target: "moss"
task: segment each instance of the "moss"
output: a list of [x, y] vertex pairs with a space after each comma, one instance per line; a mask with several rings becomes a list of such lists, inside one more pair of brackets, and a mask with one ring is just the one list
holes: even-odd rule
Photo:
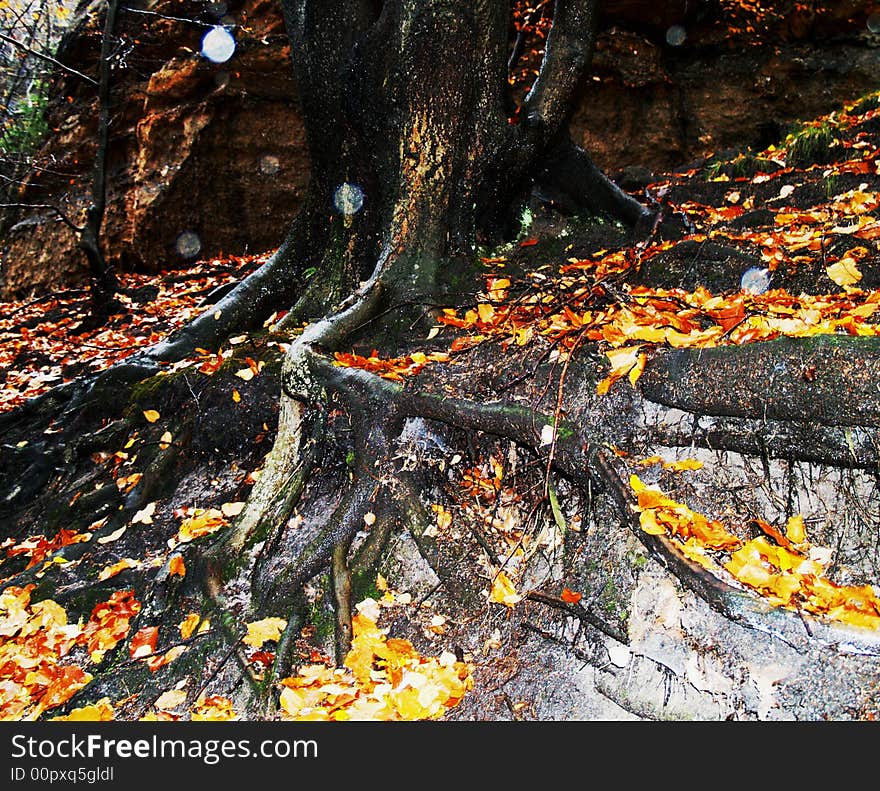
[[367, 598], [380, 599], [383, 594], [376, 585], [375, 572], [369, 571], [361, 573], [353, 573], [351, 583], [351, 594], [353, 603], [360, 602]]
[[607, 579], [600, 593], [599, 601], [600, 605], [609, 616], [621, 619], [625, 619], [627, 614], [624, 604], [620, 599], [620, 595], [616, 586], [612, 579]]
[[835, 160], [841, 151], [841, 142], [840, 131], [834, 126], [826, 121], [821, 123], [805, 124], [795, 128], [785, 139], [784, 146], [788, 165], [794, 167], [805, 167], [815, 164], [827, 164]]
[[826, 197], [830, 199], [837, 195], [841, 191], [839, 175], [829, 175], [824, 180], [824, 186]]
[[334, 615], [330, 609], [324, 605], [324, 598], [322, 597], [309, 605], [308, 622], [314, 626], [316, 638], [320, 644], [335, 638], [335, 620]]
[[132, 386], [129, 402], [132, 409], [127, 410], [127, 416], [131, 416], [135, 407], [156, 401], [160, 392], [166, 386], [179, 374], [168, 374], [160, 373], [146, 379]]
[[750, 151], [740, 153], [731, 159], [716, 158], [707, 163], [706, 172], [707, 179], [712, 180], [725, 176], [730, 179], [745, 178], [752, 178], [760, 173], [771, 173], [780, 169], [779, 164], [772, 160], [758, 156]]
[[880, 91], [876, 91], [865, 95], [855, 102], [849, 109], [850, 115], [862, 115], [872, 110], [880, 108]]

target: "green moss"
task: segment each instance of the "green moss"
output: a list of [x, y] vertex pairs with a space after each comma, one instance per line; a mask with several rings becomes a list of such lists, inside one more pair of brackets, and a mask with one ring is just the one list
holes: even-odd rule
[[159, 394], [178, 374], [164, 374], [160, 373], [146, 379], [132, 386], [130, 399], [131, 411], [136, 407], [144, 404], [148, 404], [157, 400]]
[[46, 136], [48, 129], [45, 113], [48, 102], [48, 83], [38, 79], [23, 98], [11, 104], [5, 120], [0, 129], [0, 153], [7, 155], [28, 156], [35, 151]]
[[599, 603], [602, 608], [609, 616], [621, 619], [625, 618], [627, 614], [626, 610], [616, 586], [612, 580], [608, 579], [603, 586], [599, 598]]
[[840, 132], [836, 127], [827, 122], [804, 124], [797, 127], [787, 136], [783, 144], [786, 152], [786, 160], [789, 166], [796, 167], [805, 167], [815, 164], [827, 164], [835, 160], [839, 154], [841, 141]]
[[725, 176], [730, 179], [745, 178], [752, 178], [760, 173], [771, 173], [780, 169], [779, 164], [772, 160], [758, 156], [750, 151], [740, 153], [731, 159], [723, 159], [717, 158], [710, 160], [706, 168], [706, 176], [709, 181]]
[[362, 601], [367, 598], [371, 598], [378, 600], [383, 594], [376, 585], [376, 578], [375, 573], [370, 571], [358, 574], [353, 572], [351, 581], [352, 591], [352, 602], [355, 603]]
[[865, 95], [858, 100], [849, 110], [851, 115], [862, 115], [874, 109], [880, 108], [880, 91], [876, 91]]
[[824, 179], [824, 186], [826, 195], [829, 199], [834, 197], [841, 191], [840, 184], [840, 178], [836, 175], [830, 175]]
[[321, 643], [332, 639], [335, 637], [335, 619], [333, 613], [324, 605], [322, 597], [309, 605], [308, 620], [315, 628], [316, 636]]

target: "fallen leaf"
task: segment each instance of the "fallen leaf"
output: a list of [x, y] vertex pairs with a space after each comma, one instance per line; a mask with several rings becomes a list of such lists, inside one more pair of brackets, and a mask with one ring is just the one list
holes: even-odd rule
[[498, 573], [493, 581], [489, 597], [489, 601], [503, 604], [509, 607], [514, 606], [522, 600], [523, 596], [518, 594], [510, 578], [503, 571]]
[[155, 625], [150, 627], [144, 627], [139, 630], [133, 636], [130, 643], [130, 655], [132, 659], [137, 659], [145, 657], [155, 653], [159, 630]]
[[110, 543], [119, 539], [127, 530], [127, 526], [124, 525], [118, 529], [107, 535], [97, 539], [97, 544], [105, 544]]
[[117, 575], [127, 569], [140, 567], [140, 562], [130, 558], [124, 558], [119, 561], [103, 568], [99, 573], [98, 580], [103, 581], [111, 578]]
[[560, 597], [564, 602], [572, 604], [578, 603], [582, 598], [582, 594], [577, 592], [573, 591], [566, 587], [562, 591]]
[[696, 459], [689, 458], [671, 462], [664, 462], [662, 465], [664, 469], [676, 472], [690, 470], [699, 470], [704, 466], [702, 462]]
[[862, 279], [862, 274], [857, 265], [855, 259], [843, 257], [837, 262], [825, 268], [829, 278], [839, 286], [848, 286]]
[[180, 623], [178, 627], [182, 638], [185, 640], [190, 638], [195, 632], [197, 626], [199, 635], [200, 634], [210, 629], [210, 621], [207, 619], [203, 619], [199, 613], [189, 613]]
[[186, 573], [186, 566], [183, 557], [179, 555], [174, 555], [169, 564], [169, 576], [177, 576], [184, 577]]
[[277, 641], [288, 624], [285, 619], [277, 617], [270, 617], [258, 621], [252, 622], [247, 624], [247, 633], [241, 642], [256, 648], [261, 648], [264, 643], [270, 641]]
[[235, 502], [223, 503], [220, 508], [221, 512], [225, 517], [230, 518], [238, 516], [244, 508], [246, 503], [243, 501], [237, 501]]
[[159, 420], [160, 416], [159, 412], [155, 410], [150, 409], [143, 411], [143, 415], [148, 422], [153, 423]]
[[134, 524], [142, 523], [143, 524], [149, 524], [153, 521], [152, 516], [154, 515], [157, 504], [156, 502], [151, 502], [141, 509], [137, 511], [131, 521]]
[[793, 544], [800, 544], [806, 541], [806, 535], [804, 521], [802, 515], [794, 515], [788, 521], [786, 527], [786, 536]]
[[173, 689], [165, 692], [156, 699], [153, 704], [156, 709], [165, 710], [171, 710], [176, 708], [185, 702], [187, 697], [186, 691], [179, 689]]

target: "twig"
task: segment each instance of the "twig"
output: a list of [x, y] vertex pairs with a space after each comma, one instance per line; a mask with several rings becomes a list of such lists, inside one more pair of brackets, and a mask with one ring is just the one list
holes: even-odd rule
[[79, 233], [83, 230], [83, 226], [77, 226], [61, 209], [54, 205], [50, 204], [11, 203], [0, 203], [0, 208], [16, 208], [39, 209], [47, 209], [55, 212], [64, 223], [67, 226], [77, 233]]
[[53, 57], [40, 52], [31, 48], [12, 37], [0, 32], [0, 40], [4, 41], [33, 56], [51, 63], [65, 71], [86, 81], [94, 85], [99, 85], [96, 80], [59, 61]]
[[589, 624], [611, 638], [625, 645], [629, 643], [628, 637], [620, 631], [589, 611], [579, 603], [569, 603], [557, 597], [538, 591], [532, 591], [525, 596], [529, 600], [544, 604], [560, 610], [578, 619], [583, 623]]

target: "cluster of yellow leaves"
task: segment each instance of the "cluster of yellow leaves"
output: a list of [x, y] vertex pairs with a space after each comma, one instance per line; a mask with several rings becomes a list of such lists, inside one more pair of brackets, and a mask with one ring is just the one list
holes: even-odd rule
[[69, 721], [73, 722], [92, 721], [113, 721], [115, 718], [115, 708], [108, 697], [104, 697], [95, 703], [73, 709], [68, 715], [57, 716], [52, 718], [53, 721]]
[[192, 721], [235, 721], [240, 719], [231, 700], [223, 695], [201, 695], [190, 708], [188, 712], [179, 709], [186, 701], [188, 696], [184, 689], [171, 689], [160, 695], [153, 704], [153, 709], [140, 718], [141, 721], [179, 721], [188, 719]]
[[522, 346], [537, 334], [564, 348], [570, 348], [578, 337], [604, 343], [611, 370], [597, 386], [598, 394], [606, 394], [617, 379], [628, 377], [633, 386], [644, 369], [648, 351], [661, 345], [676, 348], [713, 346], [771, 340], [781, 336], [804, 337], [822, 334], [880, 335], [880, 324], [874, 323], [874, 315], [880, 306], [880, 292], [849, 288], [845, 293], [794, 296], [779, 288], [760, 294], [743, 292], [727, 295], [716, 295], [701, 287], [692, 292], [676, 289], [652, 289], [637, 286], [627, 290], [626, 299], [597, 311], [583, 310], [578, 305], [591, 294], [588, 288], [575, 289], [567, 305], [544, 316], [539, 302], [523, 300], [515, 305], [496, 307], [494, 318], [498, 322], [491, 326], [468, 313], [462, 319], [449, 309], [439, 322], [465, 328], [476, 328], [484, 339], [492, 333]]
[[450, 358], [449, 354], [442, 352], [434, 352], [427, 354], [418, 351], [403, 357], [382, 359], [377, 350], [373, 350], [370, 356], [366, 357], [351, 353], [335, 353], [335, 365], [342, 367], [350, 367], [362, 369], [376, 374], [383, 378], [395, 381], [402, 381], [404, 377], [416, 374], [431, 362], [448, 362]]
[[10, 586], [0, 596], [0, 720], [36, 719], [44, 712], [61, 705], [92, 680], [92, 675], [65, 659], [76, 645], [85, 645], [93, 662], [98, 662], [106, 652], [128, 633], [130, 619], [140, 608], [131, 591], [116, 591], [107, 602], [96, 605], [87, 624], [69, 624], [65, 608], [50, 600], [31, 603], [31, 595], [34, 585], [24, 587]]
[[811, 545], [807, 539], [802, 516], [790, 518], [784, 532], [759, 519], [754, 522], [765, 534], [749, 540], [741, 539], [716, 520], [711, 520], [643, 483], [636, 475], [631, 475], [630, 484], [638, 499], [638, 510], [641, 529], [651, 535], [666, 536], [682, 554], [720, 577], [725, 571], [736, 580], [758, 592], [772, 605], [805, 612], [851, 625], [875, 629], [880, 627], [880, 602], [872, 586], [848, 586], [835, 584], [825, 576], [830, 553]]
[[135, 617], [142, 607], [136, 599], [132, 590], [121, 590], [114, 592], [106, 602], [96, 604], [87, 623], [78, 639], [85, 643], [92, 663], [100, 663], [105, 653], [115, 647], [128, 633], [131, 619]]
[[387, 637], [387, 630], [378, 628], [376, 622], [361, 611], [353, 619], [353, 646], [344, 661], [344, 667], [335, 669], [318, 663], [301, 667], [297, 676], [283, 679], [280, 700], [282, 710], [288, 718], [299, 720], [415, 720], [436, 719], [458, 704], [473, 684], [470, 666], [457, 660], [453, 653], [445, 652], [436, 658], [422, 657], [409, 641]]
[[716, 296], [701, 287], [690, 293], [679, 289], [651, 289], [636, 287], [630, 291], [631, 302], [611, 306], [595, 319], [586, 336], [603, 341], [612, 348], [607, 353], [612, 364], [611, 372], [598, 388], [599, 393], [607, 392], [612, 382], [628, 374], [633, 382], [644, 367], [639, 352], [644, 345], [698, 348], [772, 340], [781, 336], [800, 337], [840, 333], [863, 336], [880, 335], [880, 325], [872, 321], [880, 305], [880, 292], [853, 290], [843, 294], [807, 295], [793, 296], [783, 290], [771, 290], [761, 294], [739, 293], [728, 296]]

